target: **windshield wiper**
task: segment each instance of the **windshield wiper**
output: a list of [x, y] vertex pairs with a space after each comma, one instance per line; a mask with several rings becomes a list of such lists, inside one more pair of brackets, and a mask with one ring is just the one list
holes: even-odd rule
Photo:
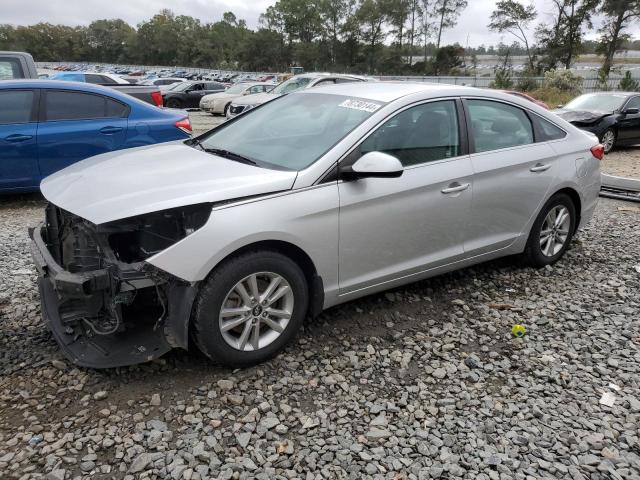
[[217, 155], [221, 157], [244, 163], [251, 165], [257, 165], [257, 162], [249, 158], [233, 152], [227, 150], [215, 148], [206, 148], [199, 144], [200, 148], [202, 148], [205, 152]]

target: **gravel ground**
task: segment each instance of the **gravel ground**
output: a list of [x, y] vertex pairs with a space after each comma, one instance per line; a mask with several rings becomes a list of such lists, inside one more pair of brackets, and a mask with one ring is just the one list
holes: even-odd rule
[[[233, 371], [211, 364], [195, 353], [172, 352], [154, 363], [105, 371], [75, 368], [63, 359], [51, 335], [41, 325], [35, 275], [28, 252], [26, 228], [41, 219], [43, 202], [38, 196], [3, 199], [0, 205], [0, 477], [30, 479], [249, 479], [297, 478], [306, 479], [370, 478], [385, 479], [640, 479], [640, 211], [631, 204], [603, 199], [590, 226], [578, 236], [564, 260], [554, 267], [538, 270], [521, 267], [512, 258], [496, 261], [332, 308], [305, 326], [294, 344], [277, 358], [258, 367]], [[528, 328], [523, 339], [511, 336], [511, 326], [518, 321]], [[604, 392], [614, 401], [609, 407], [600, 403]]]
[[625, 147], [616, 149], [605, 157], [602, 163], [602, 172], [613, 175], [640, 179], [640, 147]]
[[189, 116], [192, 126], [194, 135], [198, 135], [203, 133], [217, 125], [221, 124], [226, 120], [224, 116], [218, 115], [214, 115], [197, 110], [192, 110], [188, 112]]

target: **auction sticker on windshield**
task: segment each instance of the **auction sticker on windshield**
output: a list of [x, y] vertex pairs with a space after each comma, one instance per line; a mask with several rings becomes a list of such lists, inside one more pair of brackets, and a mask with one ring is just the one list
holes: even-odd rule
[[382, 105], [375, 103], [352, 99], [348, 99], [344, 101], [338, 106], [345, 108], [348, 108], [352, 109], [365, 111], [371, 113], [375, 112]]

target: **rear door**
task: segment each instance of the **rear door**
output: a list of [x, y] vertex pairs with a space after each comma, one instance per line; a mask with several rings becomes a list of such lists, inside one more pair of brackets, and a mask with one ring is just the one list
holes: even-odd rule
[[471, 161], [473, 170], [473, 191], [472, 212], [466, 227], [465, 251], [469, 257], [508, 247], [523, 232], [532, 216], [536, 214], [550, 187], [557, 170], [556, 153], [546, 141], [536, 141], [532, 120], [524, 109], [509, 103], [485, 99], [466, 99], [464, 103], [470, 134]]
[[28, 89], [6, 89], [0, 91], [0, 190], [6, 190], [35, 187], [39, 184], [40, 173], [38, 169], [37, 130], [37, 118], [38, 90]]
[[40, 121], [38, 135], [38, 147], [40, 171], [44, 177], [80, 160], [103, 153], [124, 148], [127, 131], [127, 117], [129, 110], [128, 106], [110, 97], [97, 94], [70, 90], [47, 90], [42, 93], [40, 101]]

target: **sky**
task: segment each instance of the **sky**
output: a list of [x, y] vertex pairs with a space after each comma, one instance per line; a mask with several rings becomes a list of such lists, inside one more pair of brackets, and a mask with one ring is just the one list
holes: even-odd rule
[[[169, 8], [177, 14], [189, 15], [200, 19], [204, 23], [220, 20], [224, 11], [233, 11], [238, 18], [245, 19], [250, 28], [257, 28], [259, 15], [265, 11], [267, 7], [275, 3], [275, 0], [92, 0], [0, 0], [2, 7], [0, 22], [18, 25], [26, 25], [41, 22], [58, 23], [70, 25], [85, 25], [96, 19], [109, 18], [121, 18], [134, 26], [149, 18], [163, 8]], [[443, 44], [458, 42], [463, 46], [494, 45], [500, 42], [510, 43], [515, 39], [507, 34], [501, 35], [488, 31], [489, 18], [497, 0], [468, 0], [468, 6], [461, 15], [455, 27], [443, 32]], [[552, 11], [551, 0], [532, 0], [539, 13], [538, 22], [549, 18]], [[640, 26], [636, 25], [631, 31], [635, 38], [640, 38]], [[591, 39], [596, 36], [596, 28], [585, 36]]]

